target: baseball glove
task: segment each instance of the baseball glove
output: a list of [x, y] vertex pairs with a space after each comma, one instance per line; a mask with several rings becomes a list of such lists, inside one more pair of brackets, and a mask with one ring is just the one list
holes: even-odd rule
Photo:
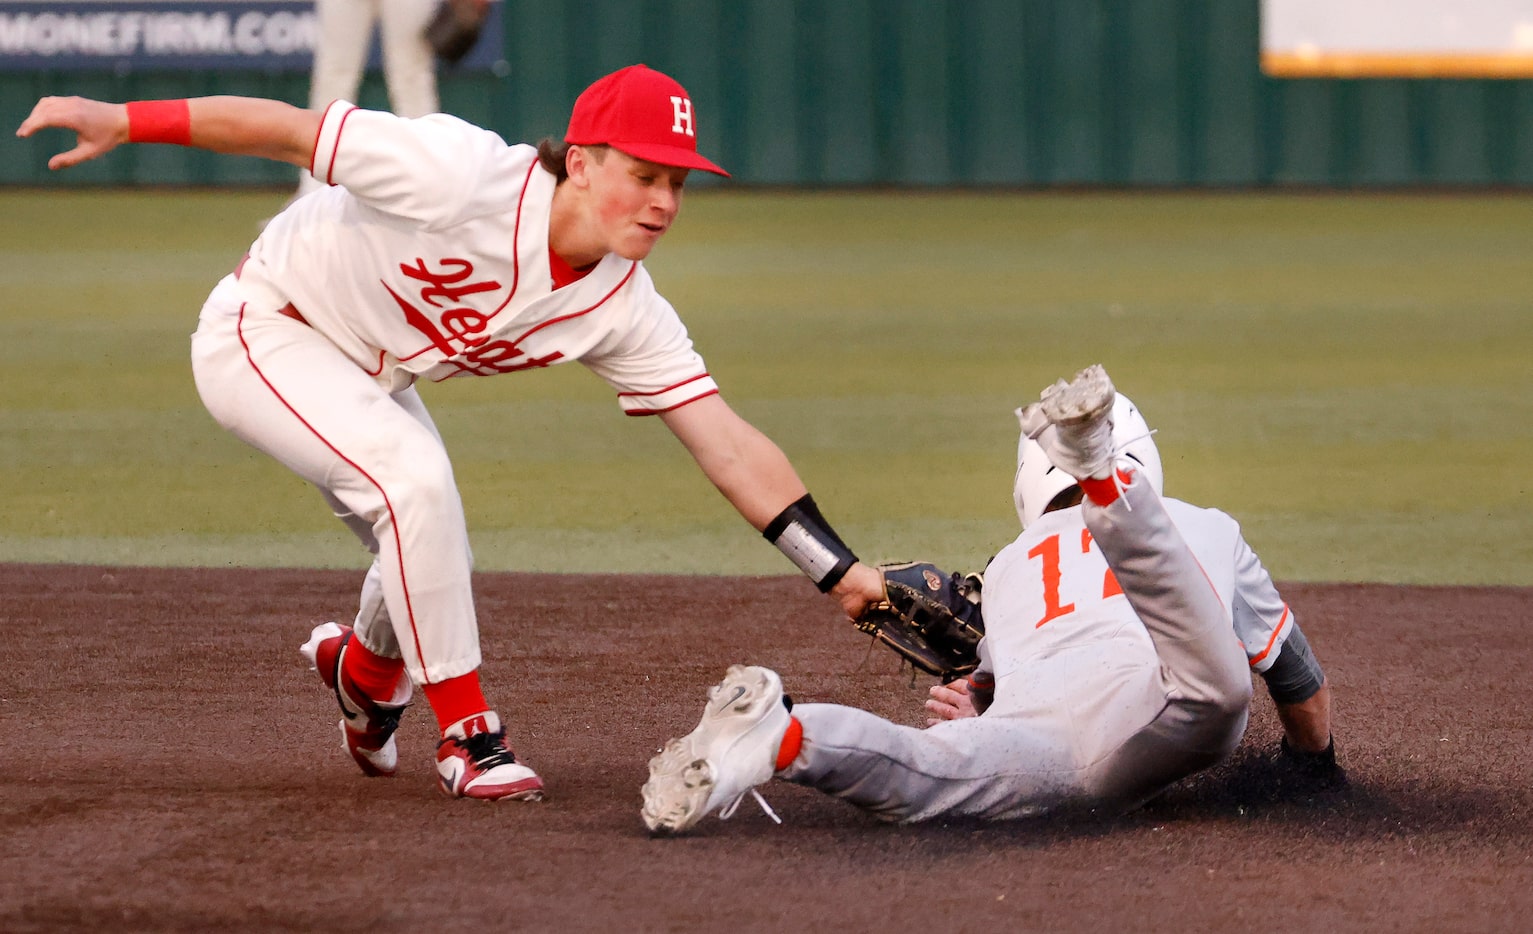
[[478, 41], [489, 12], [488, 3], [483, 0], [442, 0], [428, 24], [424, 35], [437, 58], [448, 65], [455, 64], [465, 57]]
[[985, 631], [980, 607], [981, 575], [946, 574], [930, 563], [912, 562], [877, 566], [885, 580], [886, 600], [869, 608], [854, 623], [859, 630], [869, 634], [917, 668], [949, 682], [969, 674], [978, 666], [977, 646]]

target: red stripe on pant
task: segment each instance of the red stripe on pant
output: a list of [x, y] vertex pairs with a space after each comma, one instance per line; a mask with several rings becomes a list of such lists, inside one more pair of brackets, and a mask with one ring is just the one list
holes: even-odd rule
[[250, 365], [262, 382], [279, 402], [317, 439], [337, 457], [353, 468], [379, 491], [391, 519], [394, 534], [400, 581], [405, 600], [407, 617], [416, 654], [422, 666], [423, 678], [426, 665], [421, 648], [406, 575], [397, 519], [391, 502], [383, 486], [355, 462], [345, 456], [296, 410], [271, 383], [255, 361], [243, 330], [245, 307], [242, 303], [237, 328], [241, 344]]

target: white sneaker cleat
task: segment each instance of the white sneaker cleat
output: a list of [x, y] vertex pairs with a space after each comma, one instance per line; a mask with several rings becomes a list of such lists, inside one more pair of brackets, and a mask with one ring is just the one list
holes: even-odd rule
[[382, 701], [368, 697], [343, 672], [342, 659], [354, 636], [352, 628], [328, 621], [314, 628], [309, 639], [300, 649], [335, 696], [344, 718], [339, 721], [343, 747], [365, 774], [371, 777], [392, 777], [398, 769], [397, 745], [394, 736], [401, 717], [412, 696], [412, 686], [408, 677], [401, 676], [391, 697]]
[[779, 749], [791, 719], [779, 675], [767, 668], [732, 665], [721, 683], [709, 689], [707, 706], [697, 727], [687, 735], [670, 741], [650, 763], [650, 779], [643, 787], [642, 820], [652, 834], [680, 833], [694, 826], [705, 816], [718, 810], [721, 820], [730, 817], [746, 794], [753, 794], [773, 820], [778, 819], [754, 788], [772, 779]]
[[1024, 413], [1024, 421], [1053, 464], [1078, 480], [1090, 478], [1105, 479], [1112, 475], [1114, 462], [1113, 413], [1116, 391], [1106, 371], [1098, 364], [1079, 371], [1071, 382], [1059, 381], [1041, 392], [1040, 401]]
[[518, 761], [506, 742], [505, 732], [496, 713], [487, 711], [468, 718], [449, 728], [438, 744], [437, 767], [441, 790], [450, 796], [489, 800], [542, 801], [544, 790], [542, 780], [531, 768]]

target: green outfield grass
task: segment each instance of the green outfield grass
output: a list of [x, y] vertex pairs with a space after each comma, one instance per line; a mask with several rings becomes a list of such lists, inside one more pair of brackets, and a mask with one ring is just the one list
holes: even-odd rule
[[[1016, 438], [1012, 409], [1054, 378], [1101, 361], [1157, 427], [1171, 494], [1231, 511], [1279, 579], [1533, 584], [1533, 197], [1523, 195], [811, 194], [711, 191], [694, 193], [679, 224], [647, 264], [683, 317], [731, 403], [786, 448], [829, 517], [866, 560], [924, 557], [959, 568], [977, 564], [1016, 534], [1010, 491]], [[205, 292], [231, 266], [286, 192], [0, 191], [0, 363], [0, 561], [362, 566], [367, 558], [302, 481], [223, 434], [199, 406], [187, 363], [187, 339]], [[455, 456], [480, 569], [781, 574], [792, 568], [729, 509], [656, 420], [624, 418], [606, 384], [576, 366], [487, 380], [460, 380], [423, 389]]]

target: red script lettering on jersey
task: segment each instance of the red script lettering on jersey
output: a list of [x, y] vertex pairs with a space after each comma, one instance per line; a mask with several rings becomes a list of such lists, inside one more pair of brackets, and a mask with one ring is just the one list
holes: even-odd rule
[[526, 354], [514, 341], [488, 339], [490, 316], [469, 307], [445, 307], [438, 299], [455, 304], [470, 295], [501, 290], [501, 283], [492, 279], [473, 281], [474, 267], [470, 261], [447, 257], [438, 262], [439, 270], [430, 269], [424, 259], [416, 257], [414, 265], [400, 264], [400, 271], [409, 278], [422, 283], [417, 292], [420, 305], [443, 310], [434, 316], [397, 292], [386, 282], [381, 283], [399, 307], [407, 323], [425, 336], [443, 356], [443, 362], [457, 368], [455, 375], [490, 375], [547, 366], [562, 358], [561, 352], [518, 360]]
[[443, 258], [440, 262], [443, 267], [456, 267], [456, 273], [433, 272], [427, 268], [424, 259], [416, 257], [414, 267], [400, 263], [400, 270], [404, 275], [427, 284], [420, 289], [420, 298], [434, 307], [443, 307], [436, 299], [440, 297], [457, 304], [465, 296], [484, 292], [497, 291], [502, 287], [498, 281], [492, 280], [476, 283], [459, 284], [473, 275], [474, 267], [470, 261], [456, 258]]

